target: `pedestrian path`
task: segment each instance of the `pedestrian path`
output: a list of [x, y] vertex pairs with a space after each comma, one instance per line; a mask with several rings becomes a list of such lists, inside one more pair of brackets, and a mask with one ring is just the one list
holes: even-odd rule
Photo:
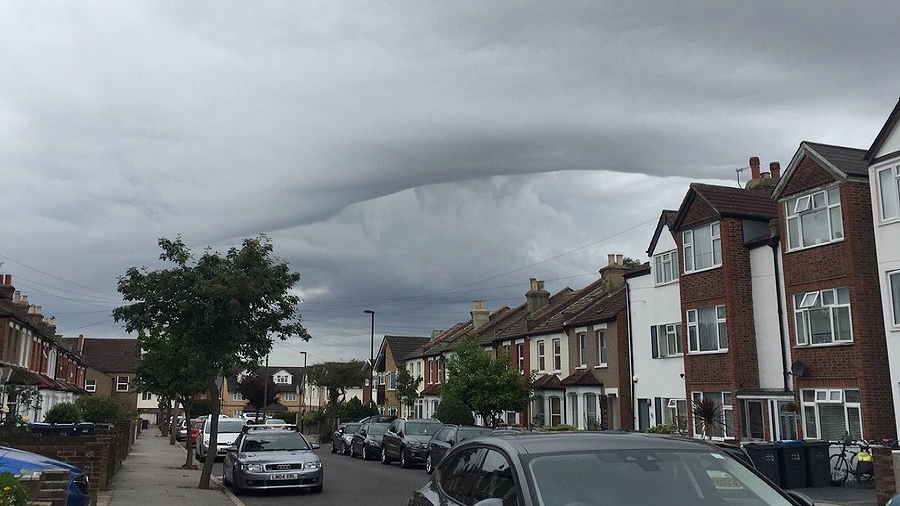
[[[188, 505], [195, 506], [241, 506], [243, 503], [233, 501], [234, 496], [224, 490], [218, 480], [211, 480], [209, 490], [198, 488], [201, 472], [199, 465], [196, 469], [181, 469], [186, 457], [184, 449], [180, 444], [170, 445], [167, 437], [160, 436], [158, 431], [144, 430], [136, 440], [135, 444], [119, 470], [112, 479], [108, 491], [101, 491], [97, 506], [132, 506], [136, 505], [161, 506]], [[218, 469], [214, 469], [213, 474], [221, 471], [221, 464], [217, 464]]]

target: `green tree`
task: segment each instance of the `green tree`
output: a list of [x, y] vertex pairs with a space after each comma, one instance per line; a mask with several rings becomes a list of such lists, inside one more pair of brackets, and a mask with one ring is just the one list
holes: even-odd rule
[[78, 423], [82, 421], [82, 414], [79, 408], [73, 403], [59, 403], [50, 408], [43, 420], [48, 423]]
[[501, 411], [523, 411], [529, 399], [529, 390], [526, 382], [511, 365], [508, 354], [505, 350], [500, 350], [496, 359], [477, 342], [476, 336], [470, 335], [454, 348], [454, 352], [446, 361], [448, 378], [441, 388], [442, 396], [448, 394], [458, 399], [472, 412], [480, 416], [486, 426], [493, 426]]
[[212, 410], [212, 400], [205, 398], [201, 398], [197, 399], [194, 399], [191, 408], [188, 412], [189, 412], [191, 418], [199, 418], [199, 417], [211, 414]]
[[75, 404], [80, 410], [83, 416], [83, 421], [98, 423], [110, 423], [115, 422], [124, 418], [121, 407], [118, 401], [109, 396], [87, 395], [76, 399]]
[[[257, 365], [272, 349], [274, 336], [285, 341], [290, 335], [309, 340], [309, 334], [301, 324], [297, 306], [300, 300], [293, 289], [300, 280], [300, 273], [292, 272], [286, 263], [272, 258], [273, 247], [269, 238], [262, 236], [243, 240], [241, 247], [232, 247], [223, 255], [208, 248], [196, 261], [180, 238], [159, 240], [160, 260], [173, 266], [151, 271], [145, 268], [132, 267], [119, 279], [117, 287], [127, 304], [114, 309], [115, 320], [125, 322], [125, 331], [166, 339], [181, 340], [183, 347], [173, 347], [188, 350], [192, 361], [198, 361], [205, 369], [206, 390], [212, 395], [211, 440], [217, 438], [220, 388], [216, 381], [234, 370]], [[214, 459], [207, 459], [200, 477], [199, 487], [208, 490]]]
[[268, 406], [278, 401], [279, 397], [275, 390], [276, 386], [273, 380], [270, 376], [265, 378], [257, 372], [246, 376], [238, 380], [237, 390], [255, 409], [257, 413], [261, 413]]
[[366, 367], [361, 361], [352, 360], [348, 362], [330, 362], [309, 367], [307, 373], [309, 383], [327, 389], [329, 404], [336, 405], [344, 402], [347, 389], [363, 385], [368, 376]]
[[440, 402], [433, 415], [433, 418], [437, 419], [446, 424], [469, 425], [474, 425], [474, 418], [470, 409], [459, 399], [449, 392], [445, 393], [442, 389]]
[[405, 406], [410, 410], [415, 406], [415, 402], [419, 398], [418, 389], [424, 379], [420, 376], [414, 378], [405, 365], [401, 363], [398, 367], [399, 370], [396, 385], [396, 390], [400, 403]]

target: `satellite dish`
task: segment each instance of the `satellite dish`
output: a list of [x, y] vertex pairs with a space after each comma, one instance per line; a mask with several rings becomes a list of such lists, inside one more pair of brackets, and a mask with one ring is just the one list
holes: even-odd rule
[[791, 375], [798, 377], [803, 377], [806, 372], [806, 366], [802, 361], [798, 360], [791, 364]]

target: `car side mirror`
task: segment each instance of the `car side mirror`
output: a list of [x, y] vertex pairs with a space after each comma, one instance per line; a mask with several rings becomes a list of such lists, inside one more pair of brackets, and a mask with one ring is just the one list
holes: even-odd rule
[[312, 450], [316, 450], [320, 448], [322, 446], [318, 443], [311, 443], [310, 446]]

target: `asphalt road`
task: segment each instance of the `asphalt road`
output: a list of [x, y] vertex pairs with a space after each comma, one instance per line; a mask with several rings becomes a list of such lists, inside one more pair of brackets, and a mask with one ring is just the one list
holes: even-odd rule
[[[404, 470], [396, 463], [386, 466], [375, 460], [367, 461], [357, 458], [330, 453], [330, 445], [325, 444], [317, 452], [323, 462], [325, 473], [324, 489], [322, 494], [273, 491], [248, 492], [238, 497], [246, 506], [269, 506], [293, 504], [301, 502], [306, 506], [327, 505], [331, 506], [354, 505], [377, 506], [404, 506], [413, 491], [421, 486], [430, 478], [422, 466]], [[217, 463], [214, 474], [221, 475], [221, 464]]]

